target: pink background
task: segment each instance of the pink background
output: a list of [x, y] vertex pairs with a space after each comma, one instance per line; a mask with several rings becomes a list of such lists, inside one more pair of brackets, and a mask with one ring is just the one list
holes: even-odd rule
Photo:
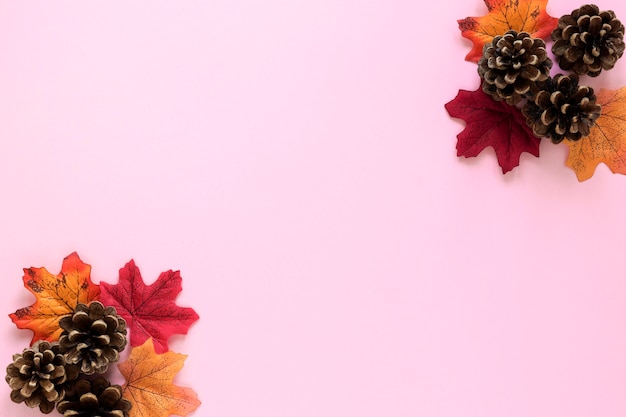
[[[474, 65], [463, 60], [471, 45], [458, 32], [456, 20], [487, 12], [481, 0], [448, 2], [396, 0], [237, 0], [97, 2], [57, 1], [0, 1], [0, 182], [2, 208], [0, 220], [0, 303], [7, 315], [34, 300], [21, 283], [23, 267], [42, 266], [57, 274], [63, 258], [75, 250], [92, 268], [92, 279], [116, 283], [118, 269], [133, 257], [149, 283], [164, 269], [181, 269], [184, 289], [177, 303], [194, 307], [201, 317], [187, 336], [172, 338], [172, 350], [190, 355], [176, 383], [194, 387], [203, 403], [194, 415], [229, 417], [424, 417], [626, 417], [626, 275], [624, 271], [626, 180], [601, 165], [592, 179], [581, 184], [564, 164], [568, 149], [543, 141], [539, 160], [525, 153], [518, 168], [503, 177], [491, 149], [471, 160], [455, 157], [456, 137], [464, 123], [449, 118], [443, 107], [461, 89], [473, 90], [479, 85]], [[30, 341], [30, 331], [18, 331], [5, 315], [1, 349], [5, 364]], [[8, 385], [1, 384], [0, 415], [33, 416], [39, 412], [10, 402]], [[617, 88], [626, 85], [626, 59], [591, 85]], [[557, 17], [580, 5], [564, 0], [551, 0], [547, 12]], [[626, 20], [626, 3], [608, 0], [599, 5]]]

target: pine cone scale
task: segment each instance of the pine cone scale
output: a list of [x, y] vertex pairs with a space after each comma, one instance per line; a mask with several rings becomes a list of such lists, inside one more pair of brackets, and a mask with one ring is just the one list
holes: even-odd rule
[[109, 343], [113, 346], [118, 346], [120, 347], [125, 346], [126, 342], [126, 338], [122, 335], [117, 333], [115, 334], [109, 335], [110, 339]]
[[31, 396], [39, 386], [39, 380], [33, 377], [25, 384], [24, 384], [20, 390], [20, 394], [24, 397], [27, 398]]
[[603, 26], [603, 18], [598, 15], [594, 15], [596, 16], [591, 16], [589, 19], [587, 32], [590, 36], [594, 36], [599, 35], [601, 30]]
[[35, 397], [28, 397], [24, 399], [23, 398], [24, 403], [29, 407], [33, 408], [35, 407], [39, 407], [42, 403], [41, 398]]
[[101, 346], [105, 345], [109, 345], [111, 341], [111, 337], [109, 335], [104, 334], [94, 337], [94, 341], [96, 345]]
[[542, 74], [541, 72], [537, 67], [528, 65], [530, 66], [525, 66], [522, 72], [521, 73], [521, 77], [530, 81], [534, 82], [538, 81], [542, 78]]
[[514, 88], [515, 93], [521, 96], [523, 96], [529, 93], [531, 89], [531, 84], [527, 81], [522, 83], [518, 83]]
[[98, 407], [99, 406], [99, 402], [98, 398], [95, 394], [90, 392], [90, 393], [83, 394], [79, 399], [81, 407], [86, 408], [90, 408], [94, 409]]
[[107, 323], [101, 318], [99, 319], [94, 321], [91, 325], [91, 331], [94, 332], [99, 333], [105, 333], [108, 327]]
[[[40, 386], [45, 392], [50, 393], [54, 391], [55, 385], [48, 379], [41, 379], [38, 381]], [[47, 397], [49, 400], [51, 399]], [[54, 394], [57, 395], [58, 397], [58, 394]]]
[[103, 351], [103, 355], [107, 362], [117, 362], [119, 359], [119, 353], [115, 350], [111, 349], [107, 349], [109, 350]]
[[541, 122], [545, 125], [549, 125], [553, 123], [557, 118], [557, 113], [554, 109], [550, 109], [542, 112], [541, 117]]

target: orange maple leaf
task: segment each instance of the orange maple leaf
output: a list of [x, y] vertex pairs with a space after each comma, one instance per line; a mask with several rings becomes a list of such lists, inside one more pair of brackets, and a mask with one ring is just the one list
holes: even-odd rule
[[557, 25], [558, 19], [547, 14], [546, 9], [547, 0], [484, 0], [488, 10], [488, 14], [481, 17], [469, 17], [457, 21], [463, 37], [467, 38], [473, 42], [473, 46], [465, 59], [472, 62], [478, 62], [482, 54], [484, 45], [492, 41], [494, 36], [505, 34], [509, 30], [524, 31], [536, 38], [547, 38]]
[[92, 283], [90, 277], [90, 265], [83, 263], [75, 251], [62, 261], [61, 273], [53, 275], [44, 268], [24, 268], [23, 285], [36, 296], [36, 301], [30, 306], [19, 309], [9, 316], [19, 329], [31, 329], [34, 333], [31, 345], [38, 340], [57, 341], [62, 331], [58, 323], [61, 317], [74, 311], [77, 303], [88, 303], [99, 298], [100, 290], [98, 285]]
[[162, 354], [155, 353], [153, 341], [150, 337], [145, 343], [137, 347], [132, 348], [129, 358], [124, 362], [117, 365], [126, 382], [123, 386], [123, 396], [133, 404], [128, 417], [166, 417], [173, 415], [185, 416], [196, 409], [200, 404], [196, 394], [191, 388], [177, 386], [173, 384], [173, 378], [182, 367], [187, 356], [169, 351]]
[[592, 177], [598, 164], [602, 162], [606, 164], [613, 173], [626, 174], [626, 86], [616, 90], [600, 89], [596, 97], [596, 102], [602, 106], [601, 114], [590, 131], [589, 135], [575, 142], [569, 141], [564, 141], [570, 148], [566, 165], [575, 171], [579, 181], [583, 181]]

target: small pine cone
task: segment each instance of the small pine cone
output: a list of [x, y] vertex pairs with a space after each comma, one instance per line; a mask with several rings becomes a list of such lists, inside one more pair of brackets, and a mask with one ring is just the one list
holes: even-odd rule
[[554, 42], [552, 50], [562, 70], [574, 71], [578, 75], [588, 74], [593, 77], [598, 76], [603, 69], [608, 70], [613, 68], [617, 60], [623, 55], [625, 47], [624, 40], [624, 26], [616, 17], [612, 10], [600, 11], [598, 6], [587, 4], [575, 10], [569, 15], [565, 15], [560, 18], [557, 26], [550, 35]]
[[548, 78], [552, 62], [547, 54], [545, 43], [542, 39], [532, 37], [526, 32], [518, 32], [511, 30], [500, 36], [495, 36], [492, 41], [484, 46], [482, 56], [478, 63], [478, 72], [483, 80], [482, 86], [483, 91], [499, 101], [504, 100], [510, 105], [514, 105], [524, 98], [533, 94], [537, 91], [536, 84]]
[[118, 315], [114, 307], [104, 307], [102, 303], [95, 301], [87, 305], [79, 303], [74, 312], [61, 318], [59, 324], [63, 331], [59, 340], [59, 344], [64, 355], [67, 363], [80, 365], [81, 372], [88, 375], [96, 373], [103, 373], [107, 370], [109, 363], [119, 361], [119, 352], [123, 350], [127, 342], [126, 336], [127, 332], [125, 319]]
[[531, 100], [526, 103], [522, 110], [528, 125], [537, 137], [548, 137], [555, 143], [559, 143], [564, 139], [576, 141], [589, 134], [590, 129], [594, 124], [596, 119], [600, 116], [601, 106], [596, 103], [596, 99], [593, 89], [587, 86], [579, 86], [578, 81], [578, 76], [574, 74], [568, 75], [557, 74], [554, 78], [548, 80], [542, 84], [543, 89]]
[[128, 412], [131, 408], [131, 403], [122, 397], [122, 388], [118, 385], [111, 385], [109, 381], [103, 377], [98, 377], [92, 381], [85, 379], [81, 379], [74, 385], [73, 396], [60, 401], [57, 406], [57, 410], [66, 417], [128, 417]]
[[17, 403], [23, 402], [30, 407], [39, 407], [40, 411], [47, 414], [53, 410], [56, 403], [64, 398], [67, 386], [73, 382], [78, 376], [79, 371], [77, 366], [67, 364], [58, 344], [45, 341], [38, 341], [30, 348], [24, 349], [22, 353], [13, 355], [13, 362], [7, 366], [7, 374], [5, 378], [11, 389], [11, 400]]

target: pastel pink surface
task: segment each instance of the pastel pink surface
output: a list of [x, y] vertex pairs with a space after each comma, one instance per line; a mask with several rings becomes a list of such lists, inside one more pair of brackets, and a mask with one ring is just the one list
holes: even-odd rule
[[[490, 149], [471, 159], [456, 158], [456, 138], [464, 123], [449, 117], [443, 107], [460, 89], [473, 90], [479, 86], [475, 66], [463, 60], [471, 44], [460, 36], [456, 20], [486, 13], [483, 2], [354, 1], [193, 0], [187, 1], [84, 2], [64, 1], [4, 2], [0, 7], [0, 138], [0, 183], [3, 201], [0, 248], [1, 303], [7, 314], [33, 301], [21, 284], [22, 268], [36, 265], [59, 271], [63, 257], [76, 250], [91, 267], [94, 281], [116, 282], [119, 268], [134, 258], [147, 284], [165, 270], [180, 270], [184, 282], [177, 304], [192, 307], [200, 316], [187, 335], [170, 338], [171, 350], [189, 355], [175, 383], [195, 388], [203, 404], [194, 415], [231, 417], [412, 416], [447, 417], [626, 416], [626, 275], [623, 271], [626, 181], [601, 165], [592, 179], [581, 184], [565, 165], [566, 148], [542, 141], [539, 158], [523, 155], [519, 166], [504, 177]], [[31, 335], [15, 328], [6, 316], [1, 349], [6, 363], [29, 342]], [[611, 89], [626, 85], [626, 59], [594, 83]], [[38, 412], [10, 402], [8, 385], [3, 384], [0, 415], [37, 416]], [[557, 17], [579, 6], [563, 0], [551, 0], [547, 12]], [[602, 5], [626, 20], [626, 5], [613, 0]]]

